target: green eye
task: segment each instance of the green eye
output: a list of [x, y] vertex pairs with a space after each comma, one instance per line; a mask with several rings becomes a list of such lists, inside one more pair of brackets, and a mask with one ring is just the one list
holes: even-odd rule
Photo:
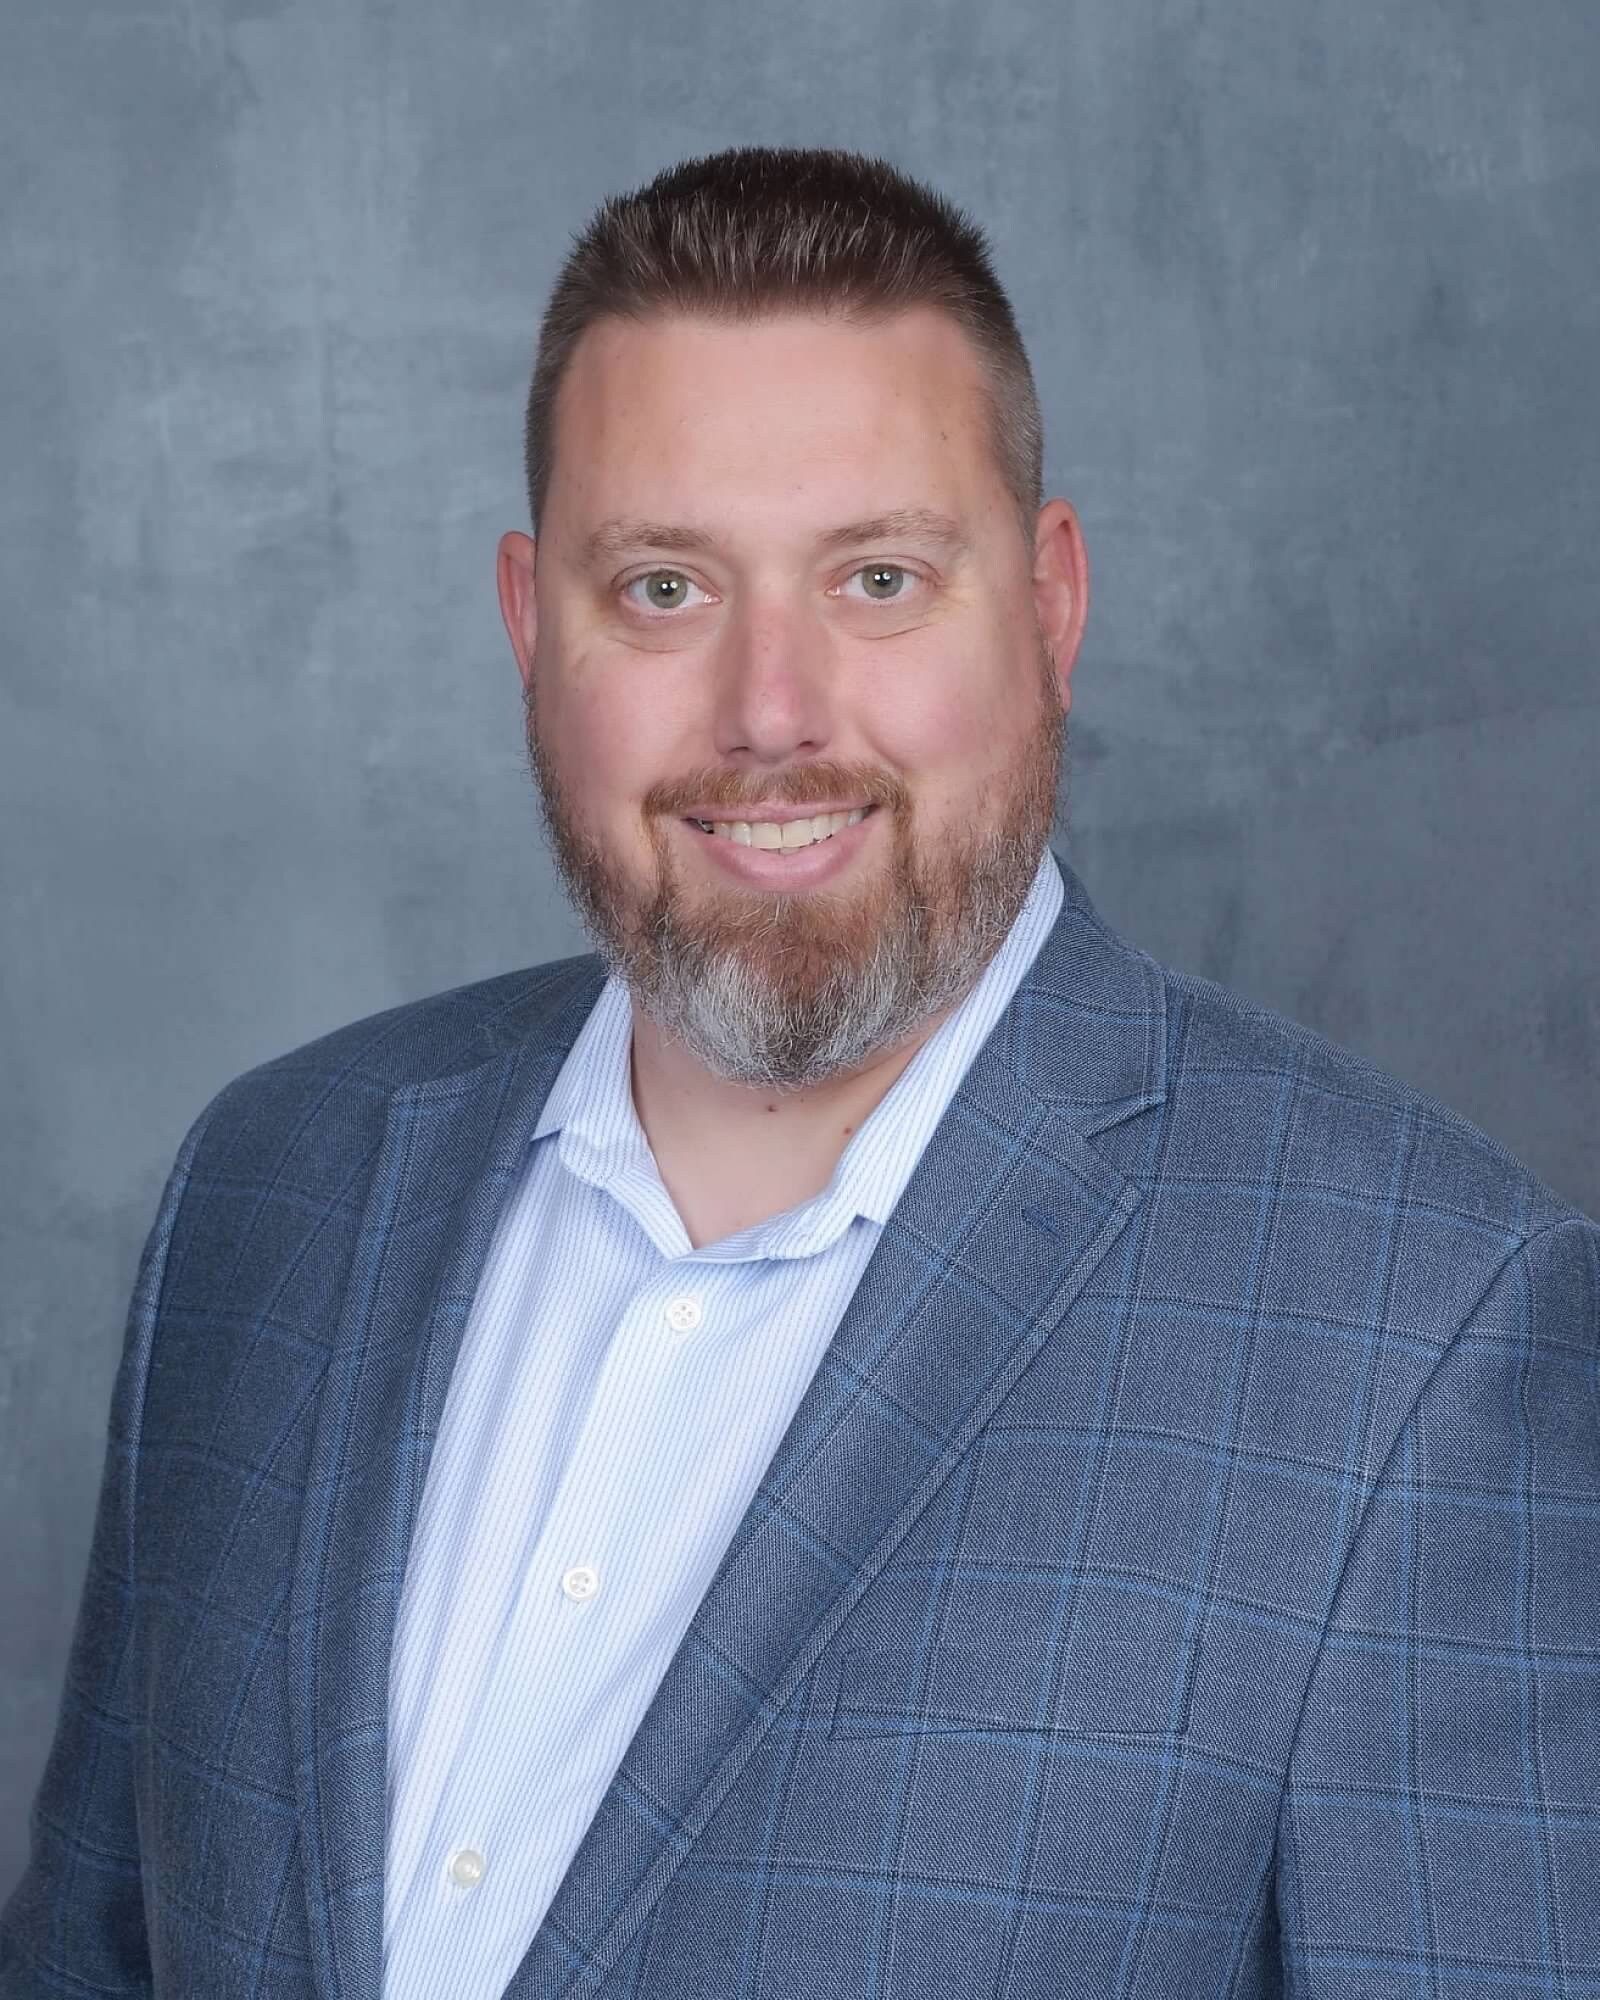
[[876, 564], [867, 566], [856, 573], [865, 580], [869, 597], [876, 602], [890, 602], [901, 594], [907, 575], [905, 570], [893, 565]]
[[[683, 573], [669, 570], [655, 570], [632, 578], [623, 587], [623, 594], [639, 607], [674, 612], [684, 604], [688, 590], [694, 586]], [[642, 596], [636, 594], [642, 584], [645, 588]]]

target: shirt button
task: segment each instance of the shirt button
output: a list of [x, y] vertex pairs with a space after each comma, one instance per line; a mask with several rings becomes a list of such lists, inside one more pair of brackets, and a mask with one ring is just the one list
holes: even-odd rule
[[664, 1316], [668, 1325], [676, 1332], [683, 1333], [692, 1331], [700, 1325], [703, 1317], [703, 1311], [700, 1301], [693, 1296], [685, 1295], [672, 1299], [665, 1308]]
[[455, 1853], [449, 1863], [449, 1875], [454, 1885], [469, 1890], [480, 1882], [486, 1870], [486, 1863], [482, 1854], [470, 1848], [465, 1848]]
[[562, 1591], [573, 1601], [582, 1601], [595, 1595], [599, 1587], [599, 1578], [596, 1570], [588, 1566], [576, 1566], [565, 1573], [561, 1581]]

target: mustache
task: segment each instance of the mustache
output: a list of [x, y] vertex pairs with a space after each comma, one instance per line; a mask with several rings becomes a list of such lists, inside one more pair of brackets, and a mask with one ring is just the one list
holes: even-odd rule
[[879, 768], [828, 761], [791, 766], [784, 770], [764, 773], [706, 769], [651, 786], [641, 804], [646, 817], [683, 817], [693, 806], [710, 806], [729, 811], [763, 804], [804, 805], [846, 798], [903, 812], [910, 804], [908, 789], [893, 775]]

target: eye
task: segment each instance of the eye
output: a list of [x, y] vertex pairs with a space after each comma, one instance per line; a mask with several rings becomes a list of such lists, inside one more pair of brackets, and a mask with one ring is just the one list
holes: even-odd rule
[[[700, 589], [684, 573], [668, 569], [656, 569], [636, 575], [621, 586], [623, 598], [630, 604], [642, 610], [670, 613], [683, 608], [688, 591]], [[636, 594], [639, 585], [647, 586], [642, 596]]]
[[910, 586], [922, 581], [918, 574], [902, 566], [881, 562], [874, 562], [855, 570], [847, 581], [863, 580], [865, 599], [871, 603], [887, 604], [899, 601], [910, 594]]

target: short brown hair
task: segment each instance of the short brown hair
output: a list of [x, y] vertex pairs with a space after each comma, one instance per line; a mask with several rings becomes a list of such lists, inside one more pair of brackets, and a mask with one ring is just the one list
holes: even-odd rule
[[949, 312], [971, 339], [986, 379], [996, 460], [1029, 543], [1042, 491], [1042, 422], [1032, 372], [1008, 299], [995, 276], [982, 230], [949, 201], [879, 158], [839, 150], [751, 147], [686, 160], [635, 192], [606, 199], [580, 234], [558, 275], [542, 323], [524, 430], [531, 518], [537, 531], [551, 479], [554, 403], [581, 333], [603, 316], [641, 320], [668, 312], [739, 321], [790, 310], [834, 311], [865, 325], [921, 304]]

